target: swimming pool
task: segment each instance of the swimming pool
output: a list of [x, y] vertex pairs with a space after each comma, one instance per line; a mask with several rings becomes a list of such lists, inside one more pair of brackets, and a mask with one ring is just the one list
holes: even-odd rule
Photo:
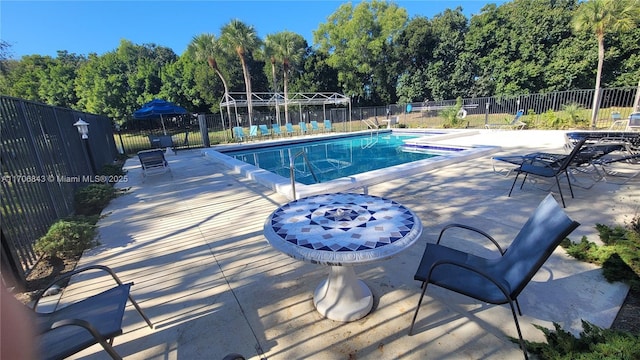
[[[301, 184], [310, 185], [333, 180], [344, 177], [424, 159], [441, 155], [435, 151], [413, 151], [403, 142], [419, 137], [419, 135], [395, 134], [390, 132], [382, 133], [376, 133], [329, 139], [319, 139], [302, 143], [272, 147], [247, 149], [225, 152], [228, 156], [287, 178], [291, 178], [290, 157], [294, 160], [293, 165], [295, 180]], [[450, 149], [455, 151], [460, 149]]]
[[[245, 144], [220, 146], [203, 150], [203, 155], [214, 161], [219, 162], [247, 177], [280, 193], [291, 199], [306, 196], [330, 192], [345, 191], [361, 188], [398, 178], [416, 174], [497, 151], [499, 148], [488, 146], [450, 146], [443, 142], [447, 138], [470, 135], [472, 132], [403, 131], [394, 129], [377, 132], [366, 131], [347, 134], [335, 134], [312, 137], [302, 137]], [[290, 167], [289, 156], [294, 157], [295, 188], [289, 179]]]

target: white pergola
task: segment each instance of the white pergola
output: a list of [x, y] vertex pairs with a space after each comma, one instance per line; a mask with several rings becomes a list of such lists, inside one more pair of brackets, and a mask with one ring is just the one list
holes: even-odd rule
[[[251, 102], [253, 107], [275, 107], [276, 118], [280, 126], [279, 106], [285, 106], [285, 110], [290, 106], [297, 106], [300, 113], [300, 118], [302, 118], [302, 106], [322, 106], [324, 118], [326, 119], [326, 105], [346, 105], [349, 109], [349, 121], [351, 121], [351, 105], [350, 98], [342, 94], [331, 92], [320, 92], [318, 93], [289, 93], [286, 100], [283, 93], [251, 93]], [[238, 120], [238, 107], [248, 107], [248, 101], [244, 92], [238, 92], [234, 93], [225, 93], [223, 98], [220, 103], [221, 119], [225, 108], [229, 113], [230, 118], [230, 107], [233, 107], [236, 117], [236, 123]], [[252, 126], [252, 119], [249, 119], [249, 125]]]

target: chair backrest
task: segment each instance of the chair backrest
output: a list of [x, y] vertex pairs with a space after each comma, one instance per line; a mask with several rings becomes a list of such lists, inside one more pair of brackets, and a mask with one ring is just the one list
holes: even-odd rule
[[522, 228], [502, 257], [496, 263], [494, 271], [508, 282], [510, 286], [512, 299], [516, 297], [524, 288], [553, 252], [558, 245], [580, 224], [569, 218], [550, 193], [540, 204]]
[[308, 130], [306, 122], [300, 122], [299, 125], [302, 133], [304, 133], [308, 132]]
[[516, 114], [514, 118], [511, 123], [513, 125], [518, 124], [520, 122], [520, 118], [523, 116], [524, 112], [524, 110], [519, 110]]
[[267, 126], [266, 124], [262, 124], [258, 126], [260, 127], [259, 128], [262, 136], [263, 135], [264, 136], [269, 135], [269, 131]]
[[259, 128], [255, 125], [251, 125], [250, 127], [249, 136], [253, 137], [257, 136], [257, 128]]
[[573, 162], [580, 152], [587, 139], [583, 138], [577, 142], [569, 155], [564, 158], [560, 164], [560, 165], [556, 170], [557, 174], [558, 173], [567, 169], [569, 165]]
[[272, 124], [272, 128], [274, 133], [280, 135], [282, 134], [281, 129], [279, 124], [274, 124], [276, 123]]
[[166, 164], [166, 159], [165, 159], [163, 151], [159, 149], [149, 150], [141, 151], [137, 153], [140, 162], [143, 168], [150, 166], [162, 165]]
[[324, 120], [324, 125], [325, 129], [330, 130], [332, 129], [332, 125], [330, 120]]
[[235, 127], [234, 126], [233, 131], [236, 137], [241, 139], [244, 138], [244, 133], [242, 127]]
[[285, 126], [288, 133], [292, 133], [294, 132], [293, 125], [290, 123], [286, 123]]
[[315, 120], [310, 122], [311, 125], [313, 130], [319, 130], [319, 127], [317, 121], [316, 122]]

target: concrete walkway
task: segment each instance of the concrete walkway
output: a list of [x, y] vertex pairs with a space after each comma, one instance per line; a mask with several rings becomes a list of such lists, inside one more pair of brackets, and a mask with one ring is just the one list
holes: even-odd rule
[[[366, 282], [375, 296], [373, 312], [359, 321], [343, 323], [325, 319], [313, 308], [312, 292], [329, 271], [325, 267], [297, 261], [268, 246], [262, 234], [263, 223], [269, 214], [288, 199], [229, 171], [194, 151], [182, 151], [168, 158], [172, 172], [143, 180], [137, 157], [127, 161], [129, 182], [117, 184], [128, 191], [110, 203], [99, 223], [100, 246], [85, 253], [78, 266], [101, 264], [112, 267], [124, 281], [133, 281], [132, 294], [156, 326], [151, 331], [131, 305], [125, 313], [125, 334], [114, 340], [115, 350], [128, 359], [221, 359], [232, 351], [253, 359], [522, 359], [522, 351], [507, 337], [518, 337], [508, 306], [487, 305], [436, 287], [429, 287], [412, 336], [406, 335], [420, 294], [420, 284], [412, 279], [426, 243], [433, 242], [443, 225], [452, 221], [484, 228], [506, 247], [547, 192], [531, 184], [507, 197], [513, 178], [493, 172], [489, 156], [368, 188], [370, 194], [394, 199], [418, 213], [425, 228], [422, 236], [414, 246], [390, 260], [356, 268], [356, 273]], [[518, 299], [524, 315], [519, 319], [526, 340], [543, 341], [544, 336], [533, 324], [551, 328], [554, 321], [577, 333], [583, 319], [603, 327], [610, 327], [627, 293], [627, 287], [619, 283], [608, 284], [596, 266], [574, 260], [559, 247]], [[595, 223], [622, 224], [637, 214], [640, 200], [637, 181], [622, 185], [600, 182], [590, 189], [574, 188], [575, 200], [566, 191], [567, 213], [582, 225], [569, 237], [575, 242], [585, 235], [592, 241], [598, 241]], [[523, 131], [485, 131], [466, 138], [450, 139], [446, 143], [498, 145], [503, 147], [501, 154], [518, 154], [542, 150], [562, 151], [563, 132]], [[107, 355], [96, 345], [73, 358], [102, 359]], [[71, 299], [77, 285], [93, 281], [80, 277], [65, 290], [62, 301]], [[475, 244], [455, 238], [451, 246], [492, 248], [487, 243]], [[97, 288], [110, 284], [96, 283]]]

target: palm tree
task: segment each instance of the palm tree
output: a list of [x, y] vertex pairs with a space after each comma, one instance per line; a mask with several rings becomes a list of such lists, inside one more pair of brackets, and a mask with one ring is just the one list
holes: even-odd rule
[[600, 99], [600, 89], [602, 70], [604, 61], [605, 51], [604, 41], [606, 33], [630, 30], [636, 26], [636, 21], [640, 13], [640, 0], [588, 0], [579, 6], [573, 18], [573, 25], [575, 30], [579, 31], [584, 29], [595, 34], [598, 44], [598, 63], [592, 113], [591, 126], [595, 129]]
[[280, 126], [280, 119], [279, 106], [277, 100], [277, 92], [278, 94], [276, 71], [276, 61], [277, 63], [276, 55], [277, 39], [277, 35], [270, 35], [272, 34], [266, 36], [262, 49], [260, 53], [262, 59], [266, 62], [268, 61], [271, 65], [272, 85], [272, 89], [276, 102], [275, 106], [276, 116], [276, 121]]
[[226, 82], [217, 64], [216, 57], [218, 57], [220, 49], [220, 44], [214, 34], [206, 33], [196, 36], [194, 36], [191, 42], [188, 46], [187, 51], [193, 54], [198, 61], [206, 61], [213, 71], [218, 75], [222, 82], [225, 93], [225, 99], [229, 124], [229, 130], [232, 126], [231, 121], [231, 114], [229, 105], [227, 101], [228, 87]]
[[252, 98], [252, 94], [250, 72], [247, 63], [247, 54], [252, 52], [258, 48], [261, 42], [253, 26], [249, 26], [238, 20], [236, 18], [221, 28], [221, 40], [223, 45], [227, 50], [235, 52], [239, 58], [242, 66], [244, 78], [247, 101], [249, 121], [249, 126], [251, 126], [253, 117]]
[[298, 65], [302, 59], [307, 46], [306, 40], [301, 35], [288, 31], [284, 31], [274, 35], [274, 43], [273, 45], [276, 56], [282, 63], [283, 67], [283, 81], [285, 104], [285, 122], [289, 122], [288, 109], [288, 78], [290, 71]]

